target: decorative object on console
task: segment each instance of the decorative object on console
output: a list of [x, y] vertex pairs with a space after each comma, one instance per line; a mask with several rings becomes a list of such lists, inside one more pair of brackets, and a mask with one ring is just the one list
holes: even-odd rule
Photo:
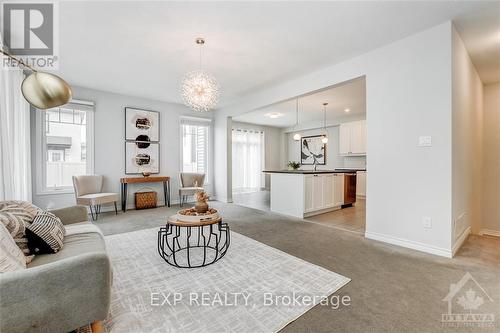
[[147, 144], [150, 142], [160, 142], [160, 133], [159, 129], [160, 125], [160, 113], [156, 111], [147, 110], [129, 107], [125, 107], [125, 140], [134, 141]]
[[293, 161], [289, 161], [287, 164], [288, 168], [291, 170], [298, 170], [300, 167], [300, 163], [298, 162]]
[[326, 144], [322, 142], [322, 135], [303, 137], [301, 141], [301, 165], [326, 165]]
[[148, 177], [152, 174], [150, 172], [142, 172], [143, 177]]
[[194, 41], [199, 47], [199, 69], [191, 72], [187, 73], [182, 82], [181, 87], [181, 94], [185, 105], [198, 112], [205, 112], [213, 109], [218, 102], [219, 96], [220, 95], [219, 86], [215, 78], [210, 74], [202, 70], [201, 54], [202, 48], [205, 42], [204, 38], [198, 38]]
[[196, 212], [202, 214], [202, 213], [206, 213], [209, 209], [207, 201], [208, 201], [209, 197], [205, 192], [206, 191], [196, 191], [194, 195], [196, 201], [195, 208]]
[[66, 104], [71, 100], [72, 95], [71, 86], [61, 78], [53, 74], [38, 71], [21, 60], [14, 57], [0, 47], [0, 52], [13, 60], [18, 64], [28, 70], [32, 71], [32, 73], [24, 79], [21, 85], [22, 93], [27, 102], [36, 108], [41, 109], [47, 109], [60, 106]]
[[65, 234], [65, 228], [60, 219], [50, 212], [42, 211], [37, 214], [33, 220], [33, 222], [26, 227], [26, 236], [28, 240], [28, 247], [31, 253], [36, 255], [41, 254], [57, 253], [63, 246], [63, 242]]
[[142, 147], [140, 142], [130, 141], [125, 142], [126, 147], [125, 152], [125, 174], [145, 174], [160, 173], [159, 161], [160, 155], [159, 147], [159, 143], [155, 142], [152, 142], [147, 145], [147, 147], [143, 146]]

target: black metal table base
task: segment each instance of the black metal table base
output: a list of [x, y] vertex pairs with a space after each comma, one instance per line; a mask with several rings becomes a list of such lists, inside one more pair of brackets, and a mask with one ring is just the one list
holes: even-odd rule
[[181, 268], [194, 268], [203, 267], [212, 264], [222, 258], [226, 253], [230, 244], [230, 231], [229, 226], [225, 223], [220, 222], [215, 224], [200, 226], [180, 226], [167, 223], [166, 227], [161, 227], [158, 233], [158, 251], [161, 257], [170, 265]]

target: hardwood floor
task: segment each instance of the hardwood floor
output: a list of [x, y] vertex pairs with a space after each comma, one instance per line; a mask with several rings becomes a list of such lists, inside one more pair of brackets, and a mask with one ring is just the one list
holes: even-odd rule
[[[304, 219], [306, 222], [317, 223], [322, 225], [356, 233], [364, 235], [365, 231], [366, 215], [366, 199], [357, 198], [355, 206], [331, 212], [309, 217]], [[235, 204], [264, 211], [270, 211], [270, 191], [258, 191], [260, 192], [242, 193], [237, 193], [233, 194], [233, 201]]]

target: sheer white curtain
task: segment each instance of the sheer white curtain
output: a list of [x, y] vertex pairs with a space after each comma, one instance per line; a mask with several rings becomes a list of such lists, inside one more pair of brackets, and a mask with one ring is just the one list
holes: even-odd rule
[[18, 69], [10, 69], [0, 68], [0, 177], [0, 200], [22, 200], [31, 201], [31, 176], [30, 153], [30, 109], [28, 104], [23, 97], [21, 91], [21, 84], [24, 77], [22, 70]]
[[262, 174], [264, 162], [264, 133], [260, 131], [243, 129], [232, 129], [232, 178], [233, 189], [237, 190], [250, 189], [257, 190], [263, 187], [263, 174]]

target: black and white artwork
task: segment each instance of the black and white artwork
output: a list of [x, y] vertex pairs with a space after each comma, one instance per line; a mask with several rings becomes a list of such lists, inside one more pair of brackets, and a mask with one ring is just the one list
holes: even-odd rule
[[125, 144], [125, 174], [139, 174], [144, 172], [155, 173], [159, 173], [159, 165], [160, 161], [159, 150], [159, 143], [143, 141], [127, 141]]
[[159, 136], [160, 120], [159, 112], [128, 107], [125, 107], [125, 140], [159, 142], [160, 138]]
[[301, 137], [301, 164], [304, 165], [326, 165], [326, 144], [322, 142], [322, 135], [317, 136]]

